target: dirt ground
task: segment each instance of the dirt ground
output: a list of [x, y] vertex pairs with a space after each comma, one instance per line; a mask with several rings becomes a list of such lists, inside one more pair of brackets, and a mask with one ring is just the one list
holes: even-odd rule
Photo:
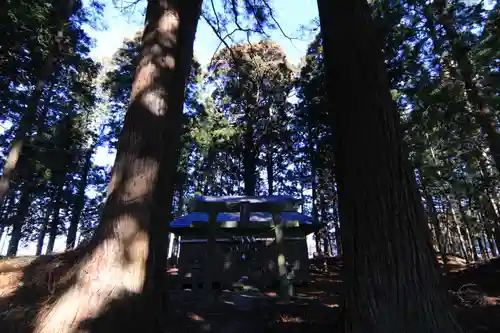
[[[168, 310], [164, 317], [168, 326], [165, 332], [178, 333], [256, 333], [271, 332], [275, 333], [314, 332], [342, 332], [340, 318], [342, 282], [340, 278], [340, 262], [334, 258], [313, 260], [310, 269], [312, 279], [309, 284], [296, 288], [296, 295], [289, 304], [282, 304], [273, 290], [257, 290], [243, 285], [238, 291], [219, 291], [211, 302], [204, 301], [204, 296], [187, 291], [170, 291]], [[466, 333], [475, 333], [500, 332], [500, 258], [483, 263], [468, 265], [459, 258], [449, 258], [451, 273], [445, 277], [459, 320]], [[29, 263], [26, 258], [17, 258], [0, 263], [0, 304], [10, 301], [7, 295], [20, 288], [20, 284], [10, 280]], [[34, 296], [31, 288], [20, 296], [32, 305]], [[27, 319], [25, 309], [19, 317], [19, 322]], [[4, 304], [0, 308], [10, 308], [9, 304]], [[14, 332], [1, 328], [1, 332]], [[3, 320], [0, 314], [0, 329]], [[40, 271], [31, 274], [42, 275]], [[21, 332], [31, 331], [27, 329]]]
[[[245, 304], [234, 299], [244, 299], [243, 293], [224, 295], [223, 291], [219, 296], [220, 301], [207, 306], [200, 305], [196, 300], [176, 302], [176, 310], [170, 314], [171, 332], [251, 333], [258, 332], [329, 332], [341, 331], [340, 327], [336, 330], [336, 325], [341, 325], [339, 319], [341, 298], [339, 294], [343, 284], [339, 276], [339, 262], [334, 259], [328, 259], [325, 265], [325, 260], [317, 260], [311, 264], [312, 281], [308, 285], [296, 288], [296, 296], [290, 304], [279, 304], [276, 294], [271, 291], [256, 293], [247, 296], [253, 299]], [[459, 258], [449, 258], [451, 273], [446, 278], [459, 320], [465, 332], [472, 333], [500, 332], [500, 258], [482, 264], [467, 265]]]

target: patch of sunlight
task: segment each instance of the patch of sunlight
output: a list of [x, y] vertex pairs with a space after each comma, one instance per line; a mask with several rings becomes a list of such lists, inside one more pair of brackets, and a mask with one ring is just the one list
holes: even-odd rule
[[331, 308], [339, 308], [339, 304], [328, 304], [324, 303], [323, 305], [326, 307]]
[[296, 317], [285, 315], [280, 315], [280, 317], [279, 321], [285, 323], [302, 323], [306, 321], [300, 317]]
[[188, 313], [188, 318], [189, 318], [194, 321], [201, 322], [205, 321], [205, 319], [197, 314], [195, 313]]

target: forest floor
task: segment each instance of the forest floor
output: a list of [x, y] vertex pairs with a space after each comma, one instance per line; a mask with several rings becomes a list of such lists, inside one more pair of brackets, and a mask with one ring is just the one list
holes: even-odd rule
[[[170, 305], [166, 314], [167, 332], [176, 333], [257, 333], [268, 332], [272, 333], [317, 332], [341, 332], [340, 322], [342, 282], [340, 278], [340, 262], [334, 258], [313, 260], [310, 267], [311, 279], [310, 284], [296, 288], [296, 296], [287, 304], [281, 303], [274, 290], [258, 290], [240, 286], [239, 290], [220, 291], [212, 302], [203, 302], [199, 294], [183, 290], [170, 291]], [[467, 265], [461, 259], [449, 257], [450, 272], [446, 280], [460, 322], [466, 333], [475, 333], [500, 332], [500, 257], [484, 263]], [[10, 309], [10, 299], [6, 296], [20, 288], [17, 282], [13, 283], [12, 279], [17, 280], [16, 275], [28, 274], [25, 268], [34, 258], [15, 258], [0, 261], [0, 328], [2, 324], [5, 309]], [[19, 321], [25, 321], [28, 309], [19, 312]], [[27, 304], [32, 304], [33, 297], [31, 288]], [[1, 332], [15, 332], [1, 328]], [[31, 273], [35, 275], [45, 275], [40, 272]], [[21, 332], [29, 332], [29, 329]]]
[[[337, 325], [341, 325], [339, 321], [342, 283], [339, 274], [340, 266], [338, 260], [332, 259], [322, 260], [311, 263], [311, 282], [306, 286], [296, 288], [296, 296], [289, 304], [280, 304], [279, 299], [274, 292], [247, 292], [220, 294], [218, 302], [206, 306], [194, 300], [181, 302], [176, 301], [176, 310], [170, 313], [170, 332], [244, 333], [265, 332], [279, 333], [341, 331], [340, 327], [336, 330]], [[467, 265], [461, 259], [449, 257], [450, 273], [446, 279], [460, 323], [466, 333], [500, 332], [500, 257], [484, 263]]]

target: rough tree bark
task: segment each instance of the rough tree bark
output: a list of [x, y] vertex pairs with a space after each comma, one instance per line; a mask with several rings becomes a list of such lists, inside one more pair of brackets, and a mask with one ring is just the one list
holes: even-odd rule
[[344, 316], [346, 322], [345, 332], [364, 333], [383, 333], [460, 332], [445, 291], [441, 286], [438, 267], [421, 201], [403, 143], [403, 136], [399, 126], [399, 115], [390, 95], [388, 82], [384, 69], [381, 43], [377, 34], [366, 0], [337, 1], [318, 0], [319, 13], [324, 45], [329, 100], [333, 101], [332, 123], [335, 133], [336, 176], [338, 183], [340, 221], [346, 221], [341, 227], [344, 258], [345, 303]]
[[[71, 267], [57, 283], [44, 309], [38, 311], [32, 333], [107, 332], [112, 330], [131, 332], [145, 331], [150, 332], [164, 331], [158, 306], [155, 290], [161, 290], [162, 280], [165, 276], [166, 253], [164, 253], [168, 230], [165, 220], [157, 218], [170, 212], [172, 191], [172, 178], [176, 165], [176, 150], [179, 145], [182, 110], [187, 76], [191, 64], [194, 38], [203, 0], [149, 0], [142, 49], [132, 88], [131, 99], [118, 145], [116, 158], [101, 222], [93, 237], [86, 246], [59, 256], [63, 260], [72, 260], [67, 266]], [[19, 325], [0, 331], [5, 332], [18, 332]]]

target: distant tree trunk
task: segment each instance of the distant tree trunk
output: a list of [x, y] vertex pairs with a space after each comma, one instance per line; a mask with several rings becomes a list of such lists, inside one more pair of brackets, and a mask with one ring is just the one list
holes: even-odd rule
[[438, 246], [439, 251], [443, 262], [443, 266], [446, 272], [448, 267], [447, 258], [446, 247], [444, 243], [443, 245], [442, 238], [443, 234], [440, 222], [436, 211], [436, 207], [432, 195], [428, 191], [428, 187], [427, 182], [424, 177], [421, 177], [421, 185], [423, 194], [426, 201], [429, 212], [429, 216], [433, 224], [435, 232], [435, 240]]
[[36, 85], [28, 100], [26, 109], [22, 116], [14, 138], [8, 152], [0, 181], [0, 202], [4, 199], [9, 190], [12, 177], [16, 171], [18, 166], [18, 161], [24, 148], [25, 142], [28, 138], [27, 134], [34, 125], [36, 119], [36, 115], [40, 99], [45, 89], [46, 84], [53, 71], [54, 62], [62, 50], [62, 44], [64, 37], [65, 28], [64, 27], [71, 15], [75, 4], [75, 0], [67, 0], [65, 1], [59, 1], [54, 5], [59, 14], [60, 19], [58, 23], [60, 25], [44, 63], [38, 75]]
[[310, 156], [311, 170], [311, 180], [312, 212], [312, 218], [314, 222], [315, 223], [319, 223], [318, 214], [317, 185], [317, 171], [314, 159], [312, 155]]
[[32, 197], [31, 193], [33, 189], [31, 184], [27, 183], [22, 186], [21, 193], [17, 209], [16, 214], [12, 219], [12, 230], [11, 235], [8, 246], [7, 256], [13, 256], [17, 255], [19, 243], [22, 237], [22, 228], [29, 211], [30, 206], [32, 201]]
[[431, 241], [431, 237], [413, 174], [404, 148], [398, 113], [389, 91], [389, 85], [385, 72], [381, 43], [366, 0], [337, 1], [318, 0], [319, 13], [322, 32], [329, 99], [332, 103], [333, 116], [331, 122], [334, 130], [335, 146], [335, 172], [338, 188], [340, 218], [342, 222], [343, 268], [345, 287], [345, 303], [344, 314], [346, 321], [345, 332], [360, 333], [401, 333], [442, 332], [455, 333], [461, 331], [452, 314], [452, 308], [445, 291], [440, 284], [439, 270]]
[[334, 219], [335, 231], [335, 240], [337, 252], [337, 256], [341, 257], [343, 254], [341, 238], [341, 234], [340, 227], [338, 220], [339, 219]]
[[455, 242], [459, 250], [458, 252], [460, 253], [462, 258], [466, 259], [467, 262], [469, 262], [469, 259], [467, 255], [467, 251], [465, 245], [465, 244], [461, 230], [460, 224], [459, 223], [460, 219], [457, 213], [457, 206], [456, 199], [450, 196], [451, 195], [446, 195], [446, 197], [453, 222], [453, 226], [456, 233], [456, 237]]
[[498, 255], [498, 250], [496, 246], [493, 234], [492, 227], [490, 224], [487, 224], [485, 228], [485, 235], [486, 235], [489, 246], [490, 251], [493, 257], [499, 256]]
[[184, 186], [179, 186], [178, 191], [178, 196], [177, 207], [175, 216], [180, 217], [178, 216], [182, 216], [184, 209]]
[[55, 199], [54, 200], [53, 210], [51, 222], [49, 226], [49, 238], [46, 249], [46, 254], [52, 254], [54, 250], [55, 242], [58, 234], [60, 223], [60, 212], [62, 204], [63, 190], [63, 186], [61, 183], [58, 187]]
[[164, 332], [165, 316], [163, 304], [162, 282], [165, 277], [166, 256], [164, 252], [168, 231], [165, 222], [166, 215], [171, 213], [173, 176], [176, 169], [176, 151], [179, 147], [182, 111], [186, 81], [190, 68], [197, 22], [201, 11], [201, 0], [149, 0], [146, 12], [146, 26], [143, 36], [143, 43], [132, 88], [131, 98], [118, 144], [116, 158], [101, 221], [93, 237], [85, 246], [57, 257], [65, 264], [71, 257], [76, 265], [62, 277], [64, 283], [54, 284], [62, 289], [52, 293], [54, 298], [37, 316], [33, 333], [67, 333], [79, 331], [106, 332], [113, 330], [129, 331]]
[[66, 250], [74, 249], [75, 245], [76, 239], [80, 217], [85, 205], [86, 198], [85, 194], [88, 182], [88, 177], [92, 164], [92, 156], [95, 150], [95, 145], [92, 145], [90, 149], [86, 153], [82, 172], [80, 180], [78, 186], [78, 191], [76, 196], [70, 223], [67, 234], [66, 245]]
[[273, 195], [274, 193], [274, 168], [273, 151], [271, 145], [271, 143], [269, 143], [266, 148], [266, 170], [267, 174], [268, 190], [268, 195]]
[[41, 228], [38, 235], [37, 240], [36, 251], [36, 255], [38, 256], [42, 254], [44, 242], [49, 223], [51, 214], [52, 214], [53, 205], [49, 204], [48, 206], [47, 204], [45, 215], [42, 222]]
[[500, 218], [498, 215], [494, 205], [491, 199], [491, 195], [484, 193], [481, 198], [484, 214], [486, 218], [488, 224], [491, 224], [491, 232], [498, 245], [500, 242]]
[[[338, 212], [338, 203], [337, 188], [335, 185], [332, 194], [331, 200], [333, 203], [333, 215], [332, 219], [334, 227], [335, 233], [334, 232], [335, 238], [335, 243], [337, 251], [337, 256], [341, 257], [343, 255], [342, 246], [340, 227]], [[332, 180], [333, 184], [335, 184], [335, 180]]]
[[483, 260], [488, 260], [490, 257], [488, 252], [486, 248], [486, 245], [484, 241], [484, 235], [482, 231], [477, 239], [479, 247], [481, 252], [481, 256]]
[[316, 252], [318, 256], [322, 254], [322, 250], [321, 243], [322, 239], [321, 234], [319, 231], [314, 233], [315, 247]]
[[207, 154], [206, 161], [204, 168], [204, 184], [203, 195], [209, 195], [209, 189], [212, 193], [213, 191], [214, 178], [213, 165], [214, 161], [217, 155], [217, 153], [215, 149], [210, 149]]
[[256, 170], [257, 164], [257, 159], [254, 142], [253, 133], [253, 124], [249, 116], [247, 116], [246, 130], [244, 134], [244, 139], [245, 143], [243, 151], [243, 166], [244, 172], [243, 176], [244, 182], [244, 191], [245, 195], [251, 196], [255, 195], [257, 180]]
[[16, 197], [15, 193], [11, 192], [11, 193], [4, 201], [1, 208], [0, 222], [0, 226], [6, 227], [6, 220], [7, 220], [10, 213], [14, 206], [14, 204]]
[[325, 234], [323, 238], [323, 254], [331, 257], [332, 255], [330, 244], [330, 238], [327, 231], [325, 231]]
[[476, 261], [478, 260], [477, 253], [475, 249], [474, 244], [471, 237], [470, 236], [470, 230], [471, 230], [470, 226], [470, 222], [468, 217], [464, 209], [464, 208], [460, 202], [458, 202], [458, 206], [460, 214], [465, 226], [466, 238], [468, 246], [469, 257], [473, 260]]

